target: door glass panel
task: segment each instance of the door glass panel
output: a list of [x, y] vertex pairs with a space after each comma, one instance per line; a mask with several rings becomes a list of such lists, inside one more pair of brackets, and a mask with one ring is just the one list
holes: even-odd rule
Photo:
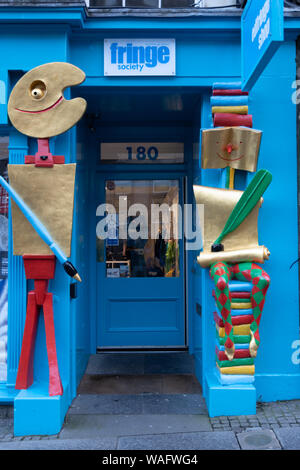
[[105, 187], [107, 212], [105, 217], [106, 233], [105, 239], [106, 259], [106, 276], [111, 278], [130, 277], [179, 277], [179, 244], [181, 221], [181, 209], [179, 203], [179, 180], [128, 180], [116, 181], [108, 180]]

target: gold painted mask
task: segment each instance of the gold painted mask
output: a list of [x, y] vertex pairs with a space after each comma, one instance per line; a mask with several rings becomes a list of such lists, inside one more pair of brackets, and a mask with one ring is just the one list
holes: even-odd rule
[[216, 169], [230, 167], [236, 169], [254, 172], [256, 171], [257, 163], [261, 140], [262, 132], [248, 128], [238, 127], [226, 127], [222, 128], [216, 128], [202, 131], [202, 169]]
[[31, 137], [42, 138], [49, 138], [62, 133], [68, 130], [79, 121], [86, 109], [86, 101], [82, 98], [77, 98], [69, 100], [65, 100], [63, 92], [67, 87], [77, 85], [83, 82], [85, 78], [84, 72], [80, 69], [72, 64], [61, 62], [55, 62], [42, 65], [35, 68], [26, 73], [16, 84], [11, 93], [8, 104], [8, 115], [14, 127], [22, 133]]

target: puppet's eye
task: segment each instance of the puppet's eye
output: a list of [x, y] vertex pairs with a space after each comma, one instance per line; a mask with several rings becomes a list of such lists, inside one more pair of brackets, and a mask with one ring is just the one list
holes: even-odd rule
[[244, 142], [240, 141], [240, 145], [241, 144]]
[[46, 92], [46, 87], [45, 83], [39, 80], [33, 82], [30, 87], [30, 94], [33, 99], [38, 100], [39, 100], [45, 96]]

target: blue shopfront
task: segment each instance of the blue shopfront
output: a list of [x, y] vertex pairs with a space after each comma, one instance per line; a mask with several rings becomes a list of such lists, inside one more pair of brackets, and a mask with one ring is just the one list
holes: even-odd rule
[[[83, 282], [76, 284], [67, 277], [59, 264], [49, 288], [54, 295], [54, 323], [59, 369], [64, 391], [61, 396], [48, 396], [48, 366], [43, 318], [39, 320], [34, 359], [34, 382], [28, 389], [16, 390], [15, 386], [26, 314], [26, 297], [32, 283], [25, 278], [22, 256], [12, 255], [12, 226], [9, 212], [7, 345], [3, 361], [4, 372], [0, 386], [0, 403], [14, 403], [15, 434], [54, 434], [59, 431], [86, 367], [89, 356], [103, 350], [187, 350], [195, 357], [196, 371], [211, 416], [255, 413], [256, 402], [300, 398], [298, 268], [290, 266], [298, 257], [297, 156], [296, 106], [292, 99], [296, 70], [296, 41], [300, 24], [296, 18], [285, 18], [285, 39], [249, 95], [249, 114], [253, 115], [253, 128], [263, 132], [257, 169], [267, 168], [274, 175], [259, 216], [259, 235], [272, 254], [264, 266], [271, 280], [260, 325], [261, 344], [255, 363], [255, 380], [248, 383], [222, 385], [215, 373], [215, 334], [213, 287], [208, 270], [200, 267], [196, 260], [200, 250], [197, 232], [193, 185], [219, 188], [224, 187], [224, 171], [220, 169], [201, 169], [201, 130], [213, 127], [211, 99], [214, 84], [241, 81], [240, 16], [192, 15], [188, 17], [122, 16], [90, 16], [82, 6], [58, 8], [0, 8], [1, 31], [0, 107], [2, 159], [9, 154], [9, 164], [23, 164], [25, 155], [34, 155], [37, 145], [36, 140], [21, 134], [12, 127], [7, 116], [7, 102], [11, 89], [24, 73], [39, 65], [52, 62], [70, 62], [85, 72], [86, 78], [82, 85], [65, 90], [65, 98], [82, 97], [87, 101], [87, 111], [75, 128], [49, 140], [52, 154], [65, 156], [66, 163], [76, 163], [76, 175], [72, 245], [72, 260], [80, 273]], [[165, 229], [154, 209], [161, 204], [178, 207], [172, 211], [172, 228], [167, 237], [160, 231]], [[121, 237], [120, 232], [138, 226], [140, 231], [151, 218], [152, 237], [137, 238]], [[236, 189], [243, 191], [252, 177], [236, 176]], [[103, 204], [110, 204], [116, 208], [115, 216], [107, 220]], [[109, 234], [105, 241], [96, 235], [104, 224]], [[126, 209], [126, 220], [121, 221], [121, 203]], [[186, 235], [175, 238], [173, 230]]]

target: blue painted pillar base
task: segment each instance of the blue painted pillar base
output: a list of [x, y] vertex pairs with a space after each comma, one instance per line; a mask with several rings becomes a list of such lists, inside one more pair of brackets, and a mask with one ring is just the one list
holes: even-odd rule
[[66, 398], [68, 395], [64, 389], [64, 395], [60, 396], [48, 396], [48, 384], [44, 383], [34, 383], [28, 390], [21, 390], [15, 398], [14, 403], [14, 436], [39, 435], [51, 435], [59, 433], [63, 424], [65, 415], [68, 409], [68, 404]]
[[253, 384], [224, 385], [220, 384], [217, 376], [212, 373], [207, 375], [204, 380], [204, 396], [210, 417], [225, 416], [252, 415], [256, 415], [256, 389]]

